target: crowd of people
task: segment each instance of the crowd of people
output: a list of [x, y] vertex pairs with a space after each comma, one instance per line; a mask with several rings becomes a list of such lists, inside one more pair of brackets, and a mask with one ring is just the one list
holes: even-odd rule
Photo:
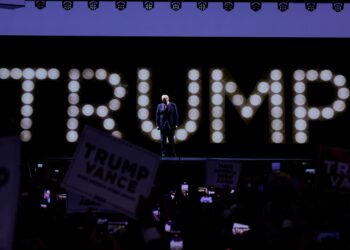
[[[196, 250], [201, 249], [215, 250], [254, 249], [292, 249], [296, 250], [313, 249], [350, 249], [350, 201], [346, 194], [328, 193], [317, 188], [317, 168], [307, 171], [307, 167], [300, 163], [294, 163], [277, 171], [242, 171], [236, 188], [219, 189], [191, 182], [191, 178], [180, 177], [178, 183], [168, 182], [164, 165], [157, 177], [149, 197], [140, 197], [137, 219], [128, 217], [122, 214], [101, 212], [90, 209], [77, 213], [68, 213], [66, 209], [67, 205], [66, 194], [59, 184], [64, 173], [59, 174], [51, 169], [49, 164], [40, 166], [40, 168], [29, 166], [29, 174], [22, 174], [22, 182], [16, 227], [14, 247], [19, 250], [74, 249], [99, 250], [172, 249]], [[177, 175], [176, 170], [172, 175]]]

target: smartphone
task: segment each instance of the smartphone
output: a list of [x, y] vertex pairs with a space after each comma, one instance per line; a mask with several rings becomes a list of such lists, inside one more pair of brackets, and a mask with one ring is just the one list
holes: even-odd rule
[[156, 207], [152, 210], [152, 214], [155, 221], [160, 221], [160, 209], [158, 205], [157, 207]]
[[306, 169], [305, 170], [305, 174], [315, 175], [314, 174], [316, 173], [316, 169], [308, 168]]
[[41, 197], [40, 203], [40, 207], [43, 208], [47, 208], [48, 206], [51, 202], [51, 191], [49, 189], [45, 189], [43, 192], [42, 199]]
[[239, 235], [244, 233], [245, 232], [249, 231], [250, 229], [249, 225], [238, 223], [234, 222], [232, 227], [232, 231], [233, 235]]
[[189, 185], [185, 182], [181, 184], [181, 191], [183, 195], [184, 196], [188, 196], [189, 190]]
[[49, 189], [45, 189], [47, 190], [44, 190], [43, 195], [43, 200], [47, 202], [49, 204], [51, 201], [51, 191]]
[[173, 222], [171, 221], [167, 221], [165, 224], [165, 229], [164, 227], [165, 232], [170, 233], [172, 229], [172, 226]]

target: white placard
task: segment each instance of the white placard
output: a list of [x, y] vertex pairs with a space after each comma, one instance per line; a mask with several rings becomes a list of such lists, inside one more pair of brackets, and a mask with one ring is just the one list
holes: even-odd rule
[[74, 156], [68, 171], [63, 181], [62, 185], [65, 189], [95, 200], [102, 204], [106, 203], [127, 215], [135, 218], [138, 201], [141, 195], [147, 197], [150, 193], [157, 171], [160, 159], [158, 155], [128, 142], [114, 137], [103, 131], [87, 126], [83, 131]]
[[116, 209], [112, 207], [105, 203], [101, 204], [94, 200], [71, 192], [67, 192], [67, 201], [66, 212], [69, 213], [85, 213], [89, 211], [97, 213], [116, 213]]
[[15, 137], [9, 137], [0, 139], [0, 250], [12, 250], [13, 238], [16, 222], [16, 215], [20, 182], [20, 142], [19, 138]]
[[209, 159], [208, 161], [207, 159], [206, 184], [208, 186], [213, 186], [219, 188], [228, 188], [235, 189], [239, 180], [240, 170], [241, 163], [236, 161], [230, 160], [221, 160]]

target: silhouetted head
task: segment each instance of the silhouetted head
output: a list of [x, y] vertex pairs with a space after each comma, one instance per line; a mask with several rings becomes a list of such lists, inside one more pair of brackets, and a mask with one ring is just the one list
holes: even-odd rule
[[169, 96], [165, 94], [161, 96], [162, 101], [164, 104], [168, 104], [169, 102]]

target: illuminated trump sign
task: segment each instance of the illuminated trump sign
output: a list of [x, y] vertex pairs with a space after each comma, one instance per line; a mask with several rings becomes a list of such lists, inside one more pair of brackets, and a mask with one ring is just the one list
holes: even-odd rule
[[[286, 144], [286, 111], [285, 107], [286, 91], [284, 82], [286, 77], [280, 69], [268, 70], [266, 78], [258, 81], [250, 93], [244, 93], [241, 88], [245, 82], [237, 82], [228, 70], [224, 68], [209, 68], [209, 84], [208, 93], [203, 93], [203, 75], [202, 68], [193, 68], [187, 69], [185, 82], [187, 91], [187, 99], [181, 101], [186, 103], [187, 108], [184, 112], [184, 118], [175, 135], [177, 142], [184, 142], [197, 133], [203, 114], [203, 106], [207, 105], [209, 109], [209, 142], [216, 144], [225, 143], [227, 139], [226, 126], [228, 104], [236, 110], [238, 115], [246, 124], [250, 122], [264, 102], [268, 103], [269, 136], [271, 144]], [[96, 117], [101, 120], [101, 126], [115, 136], [121, 138], [127, 128], [118, 126], [119, 122], [114, 114], [118, 114], [127, 98], [134, 93], [129, 93], [128, 84], [124, 79], [122, 73], [109, 71], [103, 68], [93, 69], [89, 68], [81, 69], [72, 68], [65, 72], [56, 68], [0, 68], [0, 81], [13, 80], [18, 81], [21, 85], [22, 92], [20, 114], [21, 140], [27, 142], [32, 140], [33, 115], [34, 111], [35, 87], [38, 82], [44, 80], [61, 81], [62, 74], [69, 76], [66, 84], [67, 92], [67, 102], [66, 141], [73, 143], [78, 140], [82, 117]], [[309, 142], [309, 121], [323, 121], [335, 119], [345, 112], [350, 93], [345, 76], [327, 69], [316, 70], [312, 69], [303, 70], [294, 70], [288, 77], [291, 81], [291, 90], [287, 89], [292, 102], [292, 112], [288, 113], [292, 126], [293, 144], [305, 144]], [[135, 71], [136, 75], [136, 112], [140, 131], [152, 140], [158, 141], [161, 137], [151, 116], [152, 72], [151, 68], [140, 68]], [[98, 105], [81, 101], [81, 83], [87, 81], [99, 81], [107, 83], [111, 87], [112, 98], [106, 102]], [[311, 83], [331, 86], [336, 92], [331, 101], [318, 106], [309, 105], [308, 99], [307, 86]], [[203, 101], [203, 96], [209, 96], [208, 101]]]

